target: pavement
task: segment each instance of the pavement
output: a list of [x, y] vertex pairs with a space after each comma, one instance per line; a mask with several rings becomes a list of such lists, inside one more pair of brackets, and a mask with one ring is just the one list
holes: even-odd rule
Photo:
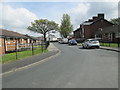
[[[112, 47], [100, 46], [100, 49], [108, 50], [113, 51], [120, 52], [120, 47], [118, 48]], [[82, 46], [82, 44], [78, 44], [78, 46]]]
[[55, 51], [58, 50], [56, 51], [60, 50], [56, 47], [55, 47], [53, 43], [50, 43], [49, 47], [48, 48], [49, 51]]
[[109, 50], [113, 51], [120, 52], [120, 48], [116, 48], [110, 47], [100, 46], [101, 49]]
[[51, 43], [50, 44], [48, 48], [48, 52], [46, 53], [41, 54], [32, 56], [33, 57], [30, 57], [20, 60], [8, 63], [4, 64], [2, 64], [2, 73], [8, 72], [12, 72], [17, 70], [17, 69], [29, 66], [37, 62], [40, 62], [44, 60], [57, 54], [59, 51], [54, 45], [55, 44]]

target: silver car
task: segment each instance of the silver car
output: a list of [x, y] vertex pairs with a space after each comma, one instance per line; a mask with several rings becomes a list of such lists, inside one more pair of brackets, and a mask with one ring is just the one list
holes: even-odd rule
[[100, 44], [98, 40], [94, 39], [89, 39], [85, 40], [82, 44], [83, 48], [94, 48], [92, 47], [99, 48], [100, 46]]
[[68, 39], [66, 38], [64, 38], [58, 41], [60, 44], [68, 44]]

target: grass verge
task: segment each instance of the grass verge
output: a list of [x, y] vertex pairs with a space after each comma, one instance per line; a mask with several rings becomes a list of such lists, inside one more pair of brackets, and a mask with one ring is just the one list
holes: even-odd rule
[[[16, 52], [3, 55], [1, 59], [0, 57], [0, 62], [5, 63], [9, 62], [23, 59], [28, 57], [33, 56], [32, 53], [32, 51], [30, 50], [26, 51], [17, 52], [17, 55], [18, 59], [16, 59]], [[49, 51], [47, 49], [42, 51], [40, 48], [35, 48], [34, 51], [34, 55], [41, 54], [47, 52]]]
[[[117, 49], [118, 45], [117, 43], [109, 43], [111, 44], [107, 43], [100, 43], [100, 46], [112, 47], [116, 47]], [[120, 44], [119, 45], [120, 47]]]

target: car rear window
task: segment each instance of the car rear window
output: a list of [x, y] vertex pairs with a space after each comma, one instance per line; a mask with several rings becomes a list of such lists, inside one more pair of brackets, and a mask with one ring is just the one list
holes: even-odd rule
[[71, 41], [75, 41], [77, 40], [73, 40]]
[[99, 40], [89, 40], [92, 41], [97, 42]]

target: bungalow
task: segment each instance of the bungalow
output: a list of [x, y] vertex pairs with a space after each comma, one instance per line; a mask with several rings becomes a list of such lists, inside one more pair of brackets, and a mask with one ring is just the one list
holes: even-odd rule
[[22, 34], [12, 31], [9, 31], [4, 29], [0, 29], [0, 33], [1, 31], [0, 36], [0, 52], [1, 50], [0, 54], [4, 54], [11, 51], [15, 51], [16, 49], [17, 46], [17, 50], [18, 49], [26, 48], [30, 43], [30, 40], [32, 39], [30, 39], [26, 36]]
[[99, 28], [103, 28], [108, 26], [112, 26], [113, 24], [105, 19], [104, 18], [104, 14], [103, 13], [99, 13], [98, 16], [93, 16], [92, 19], [88, 19], [90, 20], [83, 22], [84, 23], [80, 24], [80, 27], [76, 30], [74, 32], [74, 37], [79, 38], [87, 39], [90, 38], [95, 38], [95, 34], [96, 32]]
[[[19, 44], [17, 43], [22, 44], [28, 43], [27, 42], [27, 37], [23, 35], [13, 31], [9, 31], [4, 29], [0, 29], [1, 33], [0, 34], [0, 52], [1, 50], [0, 54], [3, 54], [7, 52], [16, 50], [16, 45], [15, 47], [16, 43]], [[19, 48], [19, 47], [18, 46], [18, 48]]]
[[26, 34], [25, 36], [28, 38], [28, 44], [35, 43], [39, 43], [40, 41], [38, 37], [36, 37], [30, 36]]

